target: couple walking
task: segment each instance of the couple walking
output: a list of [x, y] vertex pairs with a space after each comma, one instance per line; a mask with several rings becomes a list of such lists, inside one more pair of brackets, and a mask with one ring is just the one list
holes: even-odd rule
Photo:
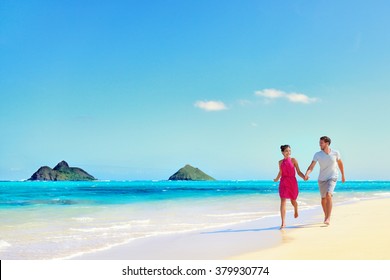
[[338, 176], [338, 170], [339, 168], [342, 175], [342, 182], [345, 183], [344, 169], [339, 152], [330, 148], [331, 140], [328, 136], [322, 136], [319, 143], [321, 150], [315, 154], [312, 161], [305, 174], [300, 171], [298, 163], [296, 159], [291, 157], [291, 149], [289, 145], [280, 146], [284, 159], [279, 161], [279, 172], [274, 182], [280, 181], [279, 188], [279, 193], [281, 200], [281, 204], [280, 209], [282, 222], [281, 229], [285, 227], [286, 204], [286, 200], [289, 199], [294, 207], [294, 217], [298, 218], [298, 205], [296, 200], [298, 195], [298, 186], [295, 174], [295, 170], [298, 175], [306, 181], [309, 179], [309, 175], [313, 170], [317, 162], [320, 164], [320, 171], [318, 179], [318, 183], [321, 196], [321, 204], [325, 215], [324, 222], [325, 224], [329, 225], [332, 209], [332, 199], [334, 188], [335, 188]]

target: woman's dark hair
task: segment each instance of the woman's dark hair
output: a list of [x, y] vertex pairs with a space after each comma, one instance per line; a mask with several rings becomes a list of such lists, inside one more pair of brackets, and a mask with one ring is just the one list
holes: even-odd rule
[[325, 141], [324, 142], [329, 144], [330, 146], [331, 142], [331, 139], [330, 138], [326, 136], [323, 136], [319, 139], [321, 140]]
[[288, 145], [282, 145], [280, 148], [283, 153], [287, 148], [292, 148]]

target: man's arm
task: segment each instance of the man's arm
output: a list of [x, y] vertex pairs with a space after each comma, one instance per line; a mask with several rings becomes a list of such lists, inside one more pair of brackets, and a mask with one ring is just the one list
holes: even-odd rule
[[337, 162], [339, 168], [342, 175], [342, 183], [344, 183], [346, 181], [344, 173], [344, 168], [343, 163], [341, 159], [340, 158]]
[[305, 174], [305, 180], [308, 180], [309, 179], [309, 175], [313, 170], [316, 164], [316, 161], [312, 161]]

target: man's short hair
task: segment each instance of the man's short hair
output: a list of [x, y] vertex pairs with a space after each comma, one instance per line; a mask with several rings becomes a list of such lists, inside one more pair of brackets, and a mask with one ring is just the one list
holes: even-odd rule
[[327, 136], [323, 136], [319, 139], [321, 140], [325, 141], [324, 142], [329, 144], [330, 146], [331, 142], [331, 139]]

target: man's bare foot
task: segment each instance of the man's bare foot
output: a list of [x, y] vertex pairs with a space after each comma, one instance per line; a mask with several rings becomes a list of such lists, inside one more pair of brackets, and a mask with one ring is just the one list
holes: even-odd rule
[[281, 229], [285, 228], [285, 224], [283, 224], [280, 226], [280, 230]]
[[326, 220], [325, 218], [324, 224], [329, 225], [330, 225], [330, 220], [328, 217]]

